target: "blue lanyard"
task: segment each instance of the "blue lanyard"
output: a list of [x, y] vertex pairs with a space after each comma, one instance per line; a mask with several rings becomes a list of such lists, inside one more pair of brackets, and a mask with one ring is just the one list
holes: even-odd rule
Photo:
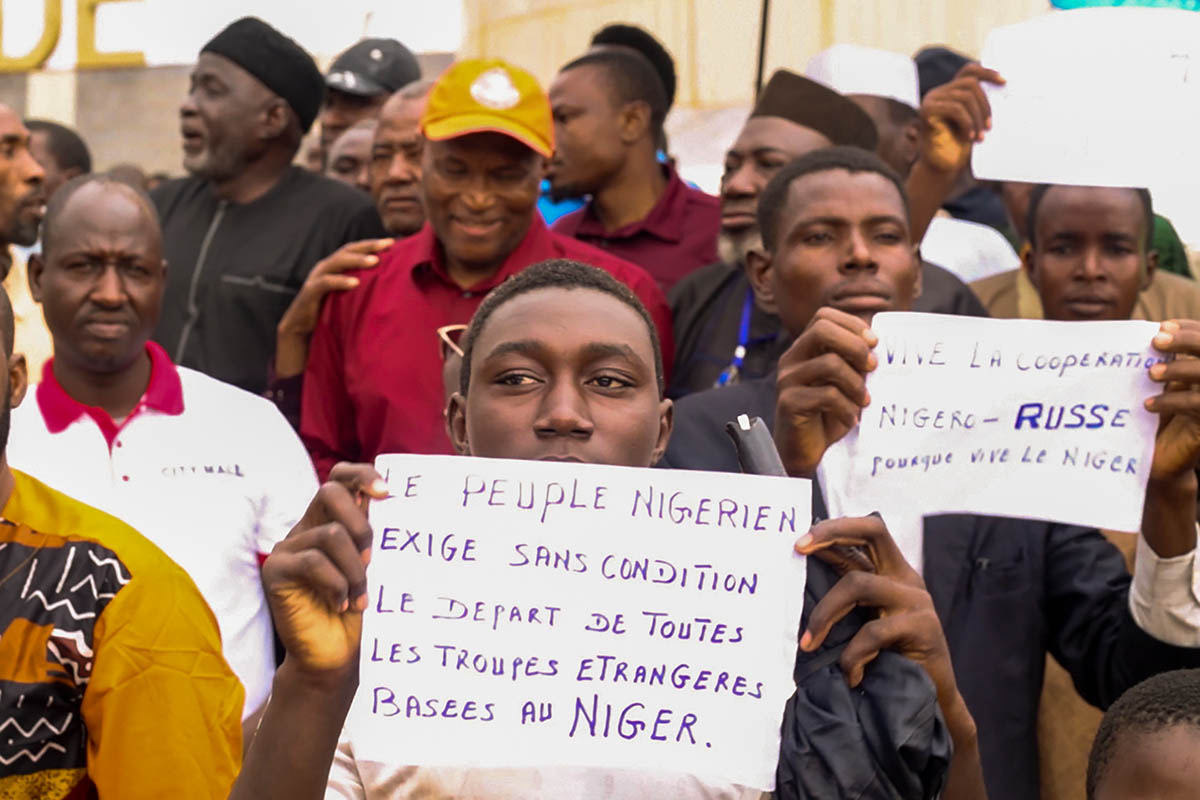
[[717, 380], [716, 387], [725, 386], [736, 381], [743, 365], [746, 354], [746, 347], [749, 342], [750, 325], [753, 309], [754, 297], [752, 288], [747, 287], [744, 300], [739, 329], [739, 339], [730, 364], [722, 371]]

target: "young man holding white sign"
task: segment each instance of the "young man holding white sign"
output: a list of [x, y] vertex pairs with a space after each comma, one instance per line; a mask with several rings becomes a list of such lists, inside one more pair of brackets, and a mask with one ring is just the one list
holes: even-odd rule
[[[920, 567], [947, 635], [964, 696], [977, 725], [991, 799], [1038, 797], [1035, 722], [1045, 653], [1048, 649], [1072, 674], [1079, 691], [1091, 702], [1106, 706], [1131, 684], [1157, 671], [1200, 664], [1200, 635], [1184, 622], [1196, 605], [1193, 593], [1195, 463], [1200, 459], [1200, 427], [1193, 419], [1200, 396], [1190, 390], [1200, 379], [1200, 360], [1184, 359], [1152, 367], [1148, 376], [1169, 390], [1145, 403], [1148, 410], [1163, 415], [1146, 496], [1142, 530], [1150, 556], [1139, 560], [1137, 585], [1146, 587], [1145, 603], [1129, 604], [1130, 577], [1118, 552], [1093, 529], [998, 517], [944, 515], [920, 520], [921, 497], [898, 498], [888, 523], [908, 562]], [[877, 312], [908, 309], [919, 288], [919, 274], [909, 231], [907, 200], [897, 177], [873, 156], [837, 147], [799, 159], [777, 175], [760, 200], [760, 221], [770, 256], [759, 259], [753, 272], [756, 292], [777, 302], [786, 329], [796, 338], [772, 378], [686, 398], [677, 404], [676, 436], [665, 460], [675, 467], [737, 470], [732, 451], [722, 439], [721, 421], [739, 413], [756, 413], [771, 421], [788, 473], [825, 479], [813, 507], [832, 497], [853, 497], [854, 487], [829, 484], [824, 469], [844, 455], [845, 441], [870, 403], [865, 377], [879, 365], [873, 349], [880, 340], [868, 325]], [[1200, 322], [1166, 322], [1153, 343], [1162, 355], [1200, 353]], [[1013, 497], [1012, 513], [1021, 512], [1021, 499]]]
[[[758, 792], [688, 776], [573, 768], [495, 770], [405, 767], [403, 742], [396, 743], [394, 764], [356, 760], [354, 741], [336, 742], [357, 686], [362, 614], [367, 605], [365, 564], [370, 557], [371, 533], [364, 511], [366, 497], [383, 498], [388, 490], [370, 466], [337, 466], [302, 520], [264, 565], [264, 578], [288, 656], [277, 674], [274, 692], [233, 797], [404, 797], [423, 791], [434, 797], [604, 796], [609, 797], [752, 797]], [[450, 402], [450, 429], [459, 452], [479, 456], [649, 467], [660, 459], [672, 430], [672, 403], [663, 398], [663, 373], [653, 323], [626, 288], [594, 269], [561, 260], [526, 270], [483, 303], [466, 338], [461, 390]], [[853, 539], [877, 553], [877, 574], [861, 582], [901, 596], [904, 604], [885, 626], [865, 626], [844, 651], [842, 662], [853, 683], [880, 648], [893, 648], [921, 664], [932, 678], [954, 730], [961, 735], [946, 797], [978, 797], [981, 789], [971, 721], [955, 685], [943, 637], [918, 576], [905, 565], [877, 517], [822, 523], [802, 544], [805, 553], [826, 550], [831, 542]], [[813, 611], [814, 636], [805, 644], [814, 649], [839, 617], [840, 591]], [[339, 752], [331, 775], [329, 769], [336, 746]]]

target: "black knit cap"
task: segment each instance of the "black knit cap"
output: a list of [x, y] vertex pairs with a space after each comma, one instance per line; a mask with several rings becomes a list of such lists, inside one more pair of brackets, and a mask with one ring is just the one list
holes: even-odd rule
[[312, 57], [296, 42], [257, 17], [244, 17], [232, 23], [210, 40], [201, 50], [227, 58], [248, 72], [274, 93], [286, 101], [298, 116], [303, 130], [307, 133], [318, 113], [323, 99], [324, 80]]
[[769, 116], [779, 117], [821, 133], [835, 145], [846, 145], [874, 151], [878, 143], [878, 135], [873, 121], [857, 104], [835, 91], [817, 82], [781, 68], [774, 73], [762, 91], [750, 117]]

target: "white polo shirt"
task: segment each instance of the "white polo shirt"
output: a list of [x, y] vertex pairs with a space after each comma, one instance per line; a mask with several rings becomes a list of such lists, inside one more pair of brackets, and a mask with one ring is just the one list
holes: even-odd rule
[[7, 455], [11, 465], [71, 496], [126, 520], [188, 572], [218, 619], [225, 657], [246, 688], [244, 716], [256, 710], [269, 695], [274, 669], [272, 626], [260, 578], [261, 559], [290, 531], [318, 489], [314, 468], [298, 437], [270, 401], [191, 370], [175, 367], [159, 345], [148, 343], [152, 366], [150, 384], [134, 412], [118, 425], [101, 409], [82, 405], [66, 394], [53, 375], [53, 360], [47, 364], [42, 381], [13, 413]]

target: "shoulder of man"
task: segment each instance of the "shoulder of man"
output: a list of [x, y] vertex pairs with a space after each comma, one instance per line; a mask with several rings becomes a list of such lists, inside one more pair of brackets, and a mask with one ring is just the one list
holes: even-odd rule
[[966, 316], [986, 317], [990, 315], [977, 296], [956, 274], [934, 263], [921, 261], [922, 281], [921, 294], [914, 303], [913, 310], [918, 311]]
[[[240, 429], [255, 431], [257, 436], [275, 433], [277, 424], [291, 432], [290, 427], [273, 402], [264, 397], [190, 368], [177, 366], [183, 392], [185, 412], [196, 413], [198, 424], [205, 425], [205, 418], [223, 420], [224, 427], [235, 426]], [[247, 448], [258, 447], [260, 443], [245, 442]]]
[[1007, 319], [1019, 317], [1017, 301], [1017, 281], [1020, 268], [993, 275], [973, 282], [969, 286], [992, 317]]
[[16, 524], [25, 525], [39, 533], [72, 539], [90, 540], [118, 553], [122, 562], [137, 581], [143, 584], [152, 583], [161, 585], [176, 584], [190, 590], [207, 612], [207, 608], [187, 573], [149, 540], [128, 524], [116, 517], [73, 498], [18, 470], [13, 470], [15, 484], [9, 501], [3, 508], [4, 518]]
[[333, 209], [346, 209], [354, 213], [366, 208], [374, 209], [375, 205], [371, 196], [357, 188], [319, 173], [292, 164], [289, 179], [295, 181], [296, 185], [303, 188], [306, 193], [311, 195], [318, 203]]
[[686, 275], [671, 287], [667, 294], [668, 301], [677, 325], [681, 316], [698, 307], [705, 306], [714, 295], [718, 294], [732, 276], [742, 269], [737, 265], [731, 265], [721, 260], [694, 270]]
[[686, 201], [690, 211], [702, 213], [707, 216], [711, 215], [719, 220], [720, 212], [720, 198], [684, 181], [683, 184]]
[[[345, 274], [359, 279], [359, 285], [350, 290], [330, 293], [324, 297], [316, 329], [323, 331], [338, 330], [338, 338], [347, 325], [352, 326], [359, 316], [377, 305], [394, 306], [399, 300], [393, 292], [400, 285], [424, 251], [419, 233], [396, 240], [390, 247], [378, 254], [380, 261], [375, 267], [349, 271]], [[351, 241], [368, 238], [385, 238], [382, 234], [378, 237], [367, 236], [357, 237]]]
[[557, 218], [550, 226], [551, 230], [562, 235], [569, 236], [575, 235], [584, 216], [587, 210], [588, 206], [584, 205]]
[[674, 403], [674, 426], [666, 454], [660, 465], [669, 468], [729, 472], [741, 472], [734, 447], [725, 430], [725, 423], [735, 420], [740, 414], [761, 417], [769, 428], [773, 426], [775, 407], [775, 377], [763, 377], [687, 395]]
[[[596, 247], [573, 238], [555, 230], [551, 230], [550, 234], [564, 257], [579, 261], [607, 271], [640, 295], [647, 292], [649, 296], [660, 296], [665, 306], [665, 296], [652, 276], [644, 268]], [[648, 298], [641, 296], [644, 304]]]
[[1134, 316], [1151, 321], [1159, 322], [1169, 319], [1200, 319], [1200, 282], [1169, 272], [1160, 269], [1156, 271], [1148, 287], [1140, 294]]
[[161, 219], [165, 220], [180, 204], [205, 189], [206, 185], [202, 179], [190, 176], [186, 176], [165, 181], [150, 191], [149, 195], [157, 210]]

